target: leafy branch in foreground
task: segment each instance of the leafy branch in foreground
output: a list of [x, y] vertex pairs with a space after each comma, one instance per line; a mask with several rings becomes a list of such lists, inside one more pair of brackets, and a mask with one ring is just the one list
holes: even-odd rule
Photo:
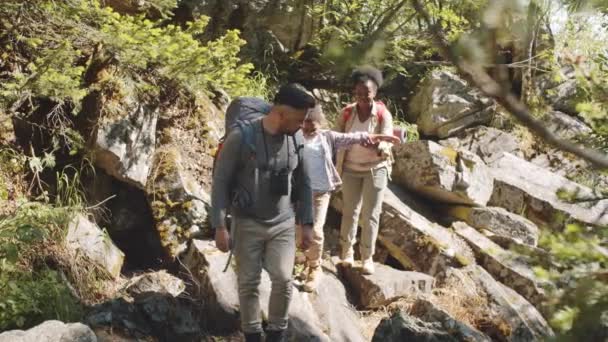
[[[493, 98], [531, 130], [553, 146], [578, 156], [588, 161], [597, 166], [604, 168], [608, 168], [608, 156], [604, 153], [598, 150], [587, 148], [559, 137], [553, 132], [545, 127], [544, 122], [536, 119], [524, 103], [519, 100], [504, 83], [502, 80], [496, 80], [489, 75], [480, 65], [462, 58], [457, 53], [457, 48], [449, 43], [440, 25], [431, 21], [430, 15], [419, 0], [412, 0], [413, 5], [419, 14], [427, 23], [434, 37], [435, 42], [442, 55], [456, 66], [462, 75], [489, 97]], [[492, 46], [496, 46], [495, 40]]]
[[[553, 282], [557, 285], [550, 295], [547, 304], [551, 323], [559, 333], [557, 340], [569, 341], [574, 339], [593, 340], [605, 340], [608, 336], [608, 251], [605, 247], [608, 241], [608, 227], [590, 227], [574, 222], [566, 224], [563, 232], [544, 234], [539, 245], [551, 252], [552, 265], [550, 269], [536, 268], [538, 275]], [[571, 142], [558, 138], [555, 133], [547, 129], [542, 122], [536, 119], [527, 107], [511, 92], [507, 82], [497, 73], [499, 79], [494, 79], [483, 68], [481, 64], [467, 60], [458, 54], [457, 47], [449, 44], [439, 24], [432, 22], [428, 12], [419, 0], [411, 0], [415, 8], [428, 25], [435, 39], [436, 45], [446, 59], [452, 62], [464, 76], [487, 95], [496, 100], [534, 132], [550, 143], [559, 148], [572, 153], [600, 167], [608, 167], [608, 156], [598, 150], [591, 150]], [[488, 45], [496, 47], [496, 40]]]

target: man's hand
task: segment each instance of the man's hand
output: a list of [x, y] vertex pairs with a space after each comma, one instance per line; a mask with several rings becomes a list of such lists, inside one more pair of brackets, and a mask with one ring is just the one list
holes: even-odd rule
[[303, 225], [301, 228], [301, 239], [300, 246], [299, 246], [302, 250], [306, 250], [311, 247], [314, 237], [312, 225]]
[[229, 252], [231, 243], [230, 239], [230, 235], [227, 229], [222, 227], [215, 229], [215, 240], [216, 246], [220, 251], [225, 252]]

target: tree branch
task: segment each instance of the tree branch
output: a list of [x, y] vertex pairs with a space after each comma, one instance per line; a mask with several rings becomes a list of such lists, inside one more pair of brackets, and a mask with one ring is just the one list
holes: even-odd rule
[[516, 96], [508, 89], [501, 85], [489, 76], [481, 66], [469, 62], [458, 57], [453, 49], [447, 41], [441, 27], [431, 24], [431, 18], [419, 0], [412, 0], [412, 4], [418, 13], [429, 26], [441, 54], [455, 65], [461, 74], [484, 93], [488, 96], [494, 99], [520, 121], [547, 142], [560, 149], [571, 153], [588, 161], [594, 165], [603, 168], [608, 168], [608, 156], [600, 151], [593, 149], [584, 147], [567, 140], [562, 139], [544, 126], [542, 122], [533, 117], [525, 104], [518, 100]]

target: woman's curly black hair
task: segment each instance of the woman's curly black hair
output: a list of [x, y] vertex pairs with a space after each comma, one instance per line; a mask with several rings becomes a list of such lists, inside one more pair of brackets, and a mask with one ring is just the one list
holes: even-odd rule
[[355, 85], [361, 82], [365, 83], [369, 80], [374, 82], [378, 88], [382, 85], [383, 79], [382, 72], [376, 68], [371, 66], [360, 66], [355, 69], [352, 74], [351, 77], [354, 86]]

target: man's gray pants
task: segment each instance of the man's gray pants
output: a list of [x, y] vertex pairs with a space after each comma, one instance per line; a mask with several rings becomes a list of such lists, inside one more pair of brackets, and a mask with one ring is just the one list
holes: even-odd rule
[[237, 262], [237, 270], [241, 325], [244, 333], [253, 333], [262, 332], [262, 323], [259, 296], [259, 290], [262, 268], [268, 272], [272, 284], [268, 310], [268, 330], [281, 330], [287, 328], [288, 320], [288, 313], [292, 292], [292, 277], [295, 255], [295, 222], [293, 218], [273, 226], [265, 225], [248, 218], [235, 218], [235, 255]]

